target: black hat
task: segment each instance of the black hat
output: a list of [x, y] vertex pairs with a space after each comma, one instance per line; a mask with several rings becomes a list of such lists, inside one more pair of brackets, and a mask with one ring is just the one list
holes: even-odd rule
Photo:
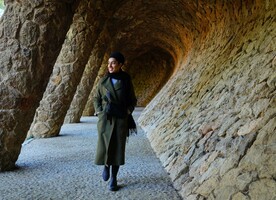
[[121, 63], [124, 64], [125, 60], [124, 56], [119, 52], [113, 52], [110, 54], [110, 58], [114, 58], [119, 62], [117, 63]]

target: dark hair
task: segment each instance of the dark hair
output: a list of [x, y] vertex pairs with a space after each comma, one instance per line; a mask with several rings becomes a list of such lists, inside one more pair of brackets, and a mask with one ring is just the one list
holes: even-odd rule
[[118, 52], [113, 52], [110, 54], [110, 58], [114, 58], [119, 62], [117, 63], [121, 63], [124, 64], [125, 60], [125, 59], [122, 53]]

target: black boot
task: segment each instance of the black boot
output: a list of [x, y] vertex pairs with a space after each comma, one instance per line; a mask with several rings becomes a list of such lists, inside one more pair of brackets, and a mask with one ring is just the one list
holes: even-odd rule
[[110, 188], [108, 188], [112, 191], [117, 191], [119, 189], [117, 183], [117, 175], [119, 170], [119, 166], [112, 166], [112, 174], [110, 184]]
[[110, 166], [105, 165], [104, 168], [102, 175], [103, 180], [106, 181], [109, 179], [110, 175]]

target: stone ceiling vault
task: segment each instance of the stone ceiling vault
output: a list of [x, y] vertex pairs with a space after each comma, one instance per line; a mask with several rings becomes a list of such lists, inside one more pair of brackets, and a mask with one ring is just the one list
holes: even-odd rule
[[[179, 59], [181, 59], [187, 55], [192, 44], [195, 38], [204, 31], [207, 31], [208, 25], [205, 10], [214, 6], [214, 3], [207, 4], [194, 1], [185, 1], [181, 0], [171, 1], [125, 1], [108, 20], [106, 23], [107, 28], [106, 31], [115, 32], [112, 41], [113, 48], [123, 51], [127, 58], [126, 69], [134, 78], [134, 83], [137, 86], [138, 106], [146, 106], [159, 90], [166, 82], [178, 66]], [[153, 74], [155, 78], [155, 83], [149, 79]], [[155, 56], [159, 54], [159, 57]]]

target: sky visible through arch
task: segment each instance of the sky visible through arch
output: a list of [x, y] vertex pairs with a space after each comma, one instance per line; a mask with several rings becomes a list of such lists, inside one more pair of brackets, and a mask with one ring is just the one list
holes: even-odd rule
[[0, 0], [0, 16], [2, 16], [5, 8], [4, 1], [5, 0]]

